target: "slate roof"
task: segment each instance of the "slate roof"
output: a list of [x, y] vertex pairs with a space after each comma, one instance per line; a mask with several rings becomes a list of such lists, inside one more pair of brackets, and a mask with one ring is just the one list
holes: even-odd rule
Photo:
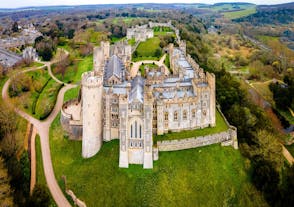
[[106, 80], [107, 80], [114, 75], [115, 76], [120, 79], [122, 78], [122, 71], [124, 70], [124, 66], [121, 60], [118, 56], [114, 55], [109, 59], [109, 60], [106, 65], [105, 70], [105, 76]]
[[129, 95], [129, 102], [134, 102], [132, 101], [137, 100], [142, 103], [143, 103], [144, 99], [144, 80], [141, 76], [137, 76], [132, 80], [131, 85], [131, 91]]

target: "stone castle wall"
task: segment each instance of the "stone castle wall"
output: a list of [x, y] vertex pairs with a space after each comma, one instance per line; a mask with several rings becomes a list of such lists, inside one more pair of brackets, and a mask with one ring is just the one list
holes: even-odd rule
[[222, 143], [223, 147], [224, 146], [232, 145], [235, 149], [236, 136], [237, 137], [236, 129], [232, 127], [231, 127], [226, 131], [222, 132], [205, 136], [196, 137], [178, 140], [157, 141], [157, 146], [159, 151], [175, 151], [194, 148], [218, 143]]
[[65, 107], [76, 104], [78, 100], [77, 99], [73, 99], [75, 100], [72, 100], [65, 102], [61, 110], [61, 114], [60, 119], [61, 124], [64, 130], [68, 133], [70, 141], [71, 140], [82, 140], [82, 126], [81, 122], [78, 122], [74, 123], [74, 121], [72, 119], [72, 115], [65, 112], [64, 107]]

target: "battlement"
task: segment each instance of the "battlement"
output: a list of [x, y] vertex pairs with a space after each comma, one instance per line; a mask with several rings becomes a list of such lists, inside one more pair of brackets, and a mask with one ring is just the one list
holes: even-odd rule
[[91, 88], [96, 87], [98, 87], [102, 85], [103, 81], [103, 79], [101, 75], [99, 75], [97, 76], [94, 71], [89, 71], [91, 72], [86, 72], [82, 74], [82, 86], [85, 87]]

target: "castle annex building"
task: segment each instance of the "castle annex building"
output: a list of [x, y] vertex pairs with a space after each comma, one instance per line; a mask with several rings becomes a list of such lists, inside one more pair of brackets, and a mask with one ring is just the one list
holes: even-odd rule
[[170, 45], [168, 50], [172, 74], [167, 74], [163, 69], [157, 70], [150, 70], [146, 67], [146, 74], [144, 78], [138, 73], [133, 78], [130, 74], [131, 66], [131, 55], [132, 47], [123, 42], [111, 46], [108, 42], [102, 42], [100, 47], [94, 49], [94, 70], [83, 74], [79, 98], [65, 103], [62, 109], [61, 123], [72, 139], [82, 139], [82, 157], [87, 158], [94, 156], [101, 148], [103, 141], [118, 139], [120, 143], [119, 166], [126, 168], [131, 164], [143, 164], [143, 168], [153, 168], [153, 159], [157, 159], [158, 153], [154, 147], [152, 135], [161, 135], [165, 133], [215, 126], [215, 76], [203, 70], [186, 52], [186, 43], [179, 40], [179, 48]]

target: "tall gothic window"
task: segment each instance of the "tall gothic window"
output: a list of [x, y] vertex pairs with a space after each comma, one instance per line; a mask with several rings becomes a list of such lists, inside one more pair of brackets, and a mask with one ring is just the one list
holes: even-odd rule
[[142, 138], [142, 126], [140, 124], [139, 130], [140, 128], [140, 133], [139, 134], [140, 136], [138, 137]]
[[131, 138], [133, 138], [133, 125], [131, 125], [131, 131], [130, 129], [131, 133]]
[[176, 110], [174, 113], [174, 121], [178, 121], [178, 112]]
[[137, 121], [135, 121], [135, 138], [139, 137], [137, 135]]
[[192, 118], [195, 118], [196, 116], [196, 110], [194, 108], [192, 111]]
[[183, 112], [183, 120], [187, 120], [187, 111], [185, 109]]
[[168, 112], [165, 112], [164, 117], [165, 117], [165, 121], [168, 121]]

